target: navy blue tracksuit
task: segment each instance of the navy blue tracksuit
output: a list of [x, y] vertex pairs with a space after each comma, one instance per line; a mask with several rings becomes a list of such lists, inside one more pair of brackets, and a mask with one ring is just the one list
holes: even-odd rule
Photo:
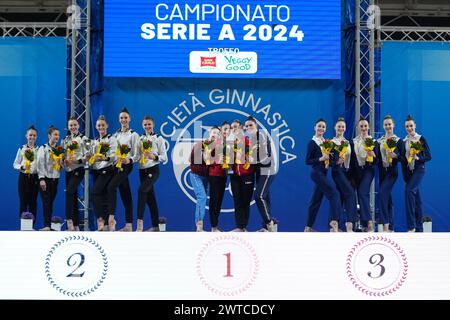
[[384, 136], [378, 140], [380, 145], [377, 156], [380, 159], [378, 163], [379, 165], [379, 192], [380, 214], [380, 222], [383, 224], [389, 224], [390, 229], [393, 230], [393, 210], [392, 191], [395, 183], [398, 177], [398, 163], [402, 153], [403, 147], [402, 139], [398, 139], [396, 148], [394, 152], [398, 157], [392, 159], [392, 163], [388, 166], [386, 166], [388, 160], [384, 153]]
[[[332, 156], [333, 160], [331, 161], [332, 171], [332, 176], [336, 186], [339, 192], [341, 197], [341, 201], [344, 206], [347, 219], [345, 221], [355, 223], [357, 219], [356, 214], [357, 209], [356, 204], [356, 194], [350, 180], [350, 166], [346, 167], [345, 163], [341, 165], [336, 164], [339, 159], [339, 151], [333, 150]], [[348, 148], [351, 153], [351, 145], [349, 144]]]
[[[338, 220], [340, 211], [339, 197], [336, 189], [332, 182], [327, 179], [327, 170], [325, 167], [325, 162], [318, 159], [322, 157], [322, 153], [321, 149], [314, 140], [310, 140], [307, 147], [306, 164], [312, 166], [311, 174], [311, 178], [315, 184], [310, 202], [309, 202], [307, 226], [312, 227], [314, 223], [324, 194], [329, 201], [330, 205], [330, 220]], [[330, 158], [330, 164], [332, 161]]]
[[[360, 207], [360, 220], [363, 227], [366, 227], [368, 221], [372, 220], [371, 216], [370, 203], [370, 187], [375, 175], [375, 167], [378, 161], [378, 157], [374, 157], [372, 163], [368, 163], [367, 161], [363, 164], [358, 162], [357, 155], [357, 147], [355, 141], [358, 137], [353, 140], [352, 151], [353, 159], [352, 164], [354, 171], [355, 178], [357, 187], [358, 198], [358, 202]], [[373, 151], [378, 155], [378, 144], [375, 140], [375, 147]]]
[[408, 165], [407, 151], [409, 142], [404, 140], [404, 149], [402, 155], [402, 169], [405, 182], [405, 193], [406, 211], [407, 225], [409, 230], [415, 229], [416, 232], [423, 232], [423, 228], [422, 221], [423, 217], [422, 206], [422, 200], [420, 194], [419, 187], [425, 173], [425, 162], [431, 161], [431, 152], [426, 140], [422, 135], [419, 139], [424, 147], [424, 151], [417, 155], [419, 159], [414, 161], [413, 162], [415, 167], [411, 168], [412, 164]]

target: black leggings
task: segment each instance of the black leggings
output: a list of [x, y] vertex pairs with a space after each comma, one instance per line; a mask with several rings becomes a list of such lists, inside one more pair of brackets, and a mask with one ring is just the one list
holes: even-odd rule
[[36, 174], [30, 174], [20, 173], [18, 180], [18, 188], [20, 203], [19, 214], [19, 218], [23, 212], [29, 212], [33, 214], [34, 218], [33, 224], [36, 220], [37, 208], [37, 197], [39, 188], [38, 175]]
[[215, 229], [218, 225], [218, 221], [221, 209], [223, 199], [226, 187], [227, 176], [209, 176], [210, 191], [209, 196], [210, 194], [209, 205], [209, 211], [211, 227]]
[[137, 214], [139, 219], [143, 219], [146, 204], [148, 205], [151, 215], [152, 227], [158, 227], [159, 223], [159, 215], [157, 203], [154, 189], [154, 185], [158, 178], [160, 174], [159, 165], [158, 165], [145, 169], [139, 170], [140, 184], [138, 192], [138, 210]]
[[79, 218], [78, 197], [78, 188], [80, 184], [84, 177], [85, 172], [83, 167], [80, 167], [70, 172], [66, 172], [66, 219], [73, 221], [74, 226], [79, 226]]
[[104, 222], [108, 222], [109, 215], [108, 217], [107, 187], [113, 176], [114, 172], [112, 166], [106, 168], [98, 170], [92, 170], [93, 174], [94, 181], [93, 192], [93, 202], [94, 212], [97, 218], [103, 218]]
[[249, 175], [243, 176], [231, 175], [231, 186], [232, 190], [235, 209], [235, 217], [236, 227], [243, 229], [247, 227], [249, 220], [250, 208], [250, 204], [252, 199], [254, 186], [254, 173]]
[[132, 219], [133, 208], [131, 190], [128, 178], [128, 176], [131, 172], [133, 168], [133, 164], [122, 164], [122, 170], [115, 168], [114, 171], [114, 175], [107, 188], [108, 200], [108, 209], [109, 215], [115, 215], [116, 208], [117, 204], [117, 187], [119, 190], [120, 194], [123, 204], [125, 208], [125, 213], [126, 223], [132, 223], [133, 217]]
[[59, 178], [45, 178], [44, 180], [46, 184], [46, 189], [47, 190], [43, 191], [42, 188], [39, 188], [40, 191], [43, 204], [44, 226], [45, 227], [49, 227], [51, 226], [51, 222], [53, 209], [53, 204], [56, 197]]

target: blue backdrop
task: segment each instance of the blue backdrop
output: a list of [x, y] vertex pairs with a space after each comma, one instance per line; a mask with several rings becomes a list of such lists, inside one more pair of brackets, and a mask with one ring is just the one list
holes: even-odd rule
[[[431, 149], [433, 160], [427, 164], [425, 177], [422, 184], [422, 196], [424, 203], [424, 214], [432, 217], [434, 231], [450, 231], [449, 213], [450, 203], [450, 168], [448, 164], [447, 153], [448, 122], [450, 118], [450, 109], [448, 105], [450, 98], [450, 43], [426, 43], [384, 42], [382, 49], [382, 97], [381, 116], [391, 114], [396, 121], [396, 133], [403, 138], [405, 137], [404, 120], [408, 114], [412, 114], [416, 121], [418, 133], [426, 137]], [[395, 224], [402, 230], [406, 230], [403, 180], [400, 178], [397, 182], [394, 192], [395, 218]]]
[[[313, 80], [188, 79], [142, 78], [102, 79], [100, 71], [91, 85], [97, 95], [93, 96], [94, 120], [101, 111], [110, 121], [112, 131], [118, 128], [118, 110], [127, 105], [132, 113], [132, 127], [141, 132], [141, 118], [149, 113], [156, 119], [157, 129], [165, 134], [169, 144], [169, 155], [177, 143], [171, 139], [173, 126], [183, 130], [195, 118], [210, 125], [252, 114], [268, 129], [279, 128], [282, 151], [279, 155], [283, 163], [273, 186], [273, 197], [274, 216], [280, 220], [280, 231], [300, 231], [305, 224], [307, 203], [312, 189], [308, 168], [304, 163], [306, 145], [313, 133], [313, 123], [319, 117], [324, 117], [331, 122], [344, 113], [348, 116], [351, 111], [353, 89], [347, 76], [341, 81]], [[382, 116], [389, 112], [397, 121], [397, 134], [404, 136], [403, 121], [409, 112], [416, 118], [419, 132], [428, 137], [434, 159], [429, 163], [423, 185], [424, 211], [433, 218], [435, 231], [450, 231], [450, 223], [446, 210], [450, 207], [449, 188], [450, 169], [445, 164], [444, 149], [436, 143], [442, 137], [446, 137], [445, 130], [450, 111], [446, 106], [450, 93], [450, 45], [437, 43], [383, 43], [382, 67]], [[66, 113], [64, 98], [66, 85], [66, 51], [64, 39], [56, 38], [38, 39], [17, 38], [13, 39], [0, 39], [0, 93], [2, 105], [6, 111], [4, 129], [8, 134], [4, 143], [6, 152], [0, 161], [3, 169], [1, 190], [2, 200], [0, 229], [18, 229], [17, 172], [11, 168], [18, 147], [25, 142], [25, 130], [31, 124], [35, 124], [39, 131], [38, 144], [45, 143], [47, 139], [45, 131], [50, 123], [64, 129]], [[169, 219], [168, 230], [193, 230], [194, 203], [189, 199], [190, 190], [184, 182], [184, 170], [176, 171], [170, 162], [162, 167], [162, 173], [156, 187], [161, 214]], [[394, 192], [396, 226], [400, 230], [405, 229], [403, 184], [399, 179]], [[316, 229], [326, 231], [327, 207], [325, 202], [320, 212]], [[61, 181], [54, 214], [63, 216], [63, 179]], [[261, 221], [257, 209], [252, 206], [250, 230], [259, 229]], [[224, 212], [221, 222], [225, 230], [233, 228], [232, 213]], [[98, 58], [94, 58], [96, 70], [102, 69], [101, 40], [94, 49]], [[353, 22], [346, 19], [345, 39], [352, 38]], [[353, 62], [351, 47], [346, 44], [344, 60]], [[138, 187], [136, 167], [132, 175], [133, 195]], [[123, 208], [119, 205], [119, 224], [123, 224]], [[38, 227], [42, 225], [41, 203], [39, 203]], [[230, 208], [231, 199], [228, 194], [223, 207]], [[328, 137], [332, 134], [333, 129], [329, 126]], [[150, 221], [146, 212], [146, 227]], [[345, 74], [352, 74], [350, 66]]]
[[[174, 128], [192, 130], [191, 121], [195, 119], [202, 121], [205, 126], [220, 124], [224, 120], [231, 121], [237, 118], [244, 120], [246, 115], [252, 115], [269, 130], [279, 127], [280, 153], [280, 169], [272, 188], [273, 215], [280, 220], [280, 230], [285, 231], [301, 231], [306, 221], [307, 204], [312, 190], [312, 185], [309, 175], [310, 168], [305, 165], [304, 161], [307, 142], [313, 136], [313, 126], [316, 118], [323, 117], [331, 121], [344, 113], [343, 81], [312, 80], [314, 81], [273, 80], [181, 79], [105, 78], [105, 114], [113, 129], [119, 128], [118, 115], [119, 111], [123, 106], [127, 106], [132, 116], [132, 128], [141, 133], [141, 120], [146, 113], [155, 118], [157, 131], [165, 135], [170, 145], [169, 155], [173, 150], [177, 141], [173, 141], [171, 135]], [[190, 194], [189, 186], [185, 182], [186, 169], [176, 169], [170, 162], [162, 167], [161, 175], [156, 185], [157, 200], [160, 207], [160, 215], [168, 217], [168, 229], [183, 231], [194, 230], [194, 204], [184, 192], [183, 188]], [[219, 226], [225, 230], [234, 229], [234, 217], [232, 212], [222, 214]], [[261, 219], [255, 205], [252, 206], [249, 230], [255, 230], [261, 227]], [[325, 203], [318, 220], [317, 229], [326, 230], [328, 213]], [[132, 174], [132, 187], [134, 196], [138, 188], [137, 168]], [[227, 192], [223, 209], [232, 208], [231, 195]], [[123, 224], [123, 210], [120, 204], [118, 218]], [[149, 226], [149, 215], [147, 210], [144, 223]], [[180, 158], [187, 159], [189, 154], [184, 153]], [[182, 141], [177, 148], [183, 148]], [[259, 100], [259, 105], [252, 108]]]
[[[38, 144], [41, 145], [47, 142], [47, 127], [51, 124], [59, 128], [65, 128], [66, 110], [65, 98], [66, 86], [66, 46], [64, 38], [0, 38], [0, 99], [3, 112], [3, 137], [2, 145], [4, 149], [0, 158], [0, 166], [2, 170], [2, 182], [0, 186], [1, 201], [0, 214], [0, 230], [19, 230], [19, 208], [17, 183], [18, 172], [12, 168], [13, 162], [18, 148], [26, 142], [25, 136], [26, 130], [33, 123], [38, 130]], [[64, 181], [60, 181], [57, 199], [55, 205], [55, 215], [65, 216], [63, 203]], [[38, 207], [38, 218], [37, 227], [42, 227], [42, 206], [39, 198]], [[61, 135], [65, 135], [65, 131], [61, 129]]]

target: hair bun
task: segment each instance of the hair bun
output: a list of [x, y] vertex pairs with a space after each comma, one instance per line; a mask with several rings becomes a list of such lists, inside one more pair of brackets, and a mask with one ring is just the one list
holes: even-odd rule
[[125, 113], [130, 114], [127, 108], [128, 107], [123, 107], [121, 111], [119, 112], [121, 113]]
[[406, 121], [414, 121], [414, 120], [411, 114], [408, 114]]
[[326, 123], [325, 119], [321, 118], [320, 118], [314, 123], [316, 124], [320, 122], [322, 122]]

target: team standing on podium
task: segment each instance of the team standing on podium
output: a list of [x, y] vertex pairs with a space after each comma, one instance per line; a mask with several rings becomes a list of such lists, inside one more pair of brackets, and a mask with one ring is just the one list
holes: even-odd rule
[[[73, 117], [68, 120], [68, 134], [59, 146], [60, 131], [51, 125], [48, 130], [48, 143], [40, 147], [36, 146], [37, 130], [31, 126], [26, 133], [27, 143], [19, 148], [13, 167], [20, 171], [18, 184], [20, 203], [19, 213], [28, 211], [36, 215], [37, 194], [41, 194], [43, 206], [44, 226], [41, 230], [50, 230], [54, 202], [61, 170], [66, 170], [66, 199], [65, 207], [68, 231], [79, 231], [78, 188], [85, 175], [85, 165], [88, 164], [94, 180], [92, 191], [93, 207], [99, 231], [116, 231], [115, 215], [118, 189], [125, 209], [125, 225], [120, 231], [132, 231], [133, 215], [133, 202], [128, 176], [132, 172], [134, 164], [138, 162], [140, 183], [138, 190], [137, 213], [137, 231], [143, 231], [144, 207], [149, 206], [152, 227], [147, 231], [158, 231], [159, 215], [154, 186], [159, 176], [159, 164], [167, 160], [164, 138], [154, 132], [154, 120], [147, 115], [142, 121], [144, 133], [140, 136], [129, 127], [131, 119], [129, 111], [125, 108], [118, 114], [121, 128], [112, 134], [108, 134], [108, 123], [102, 115], [96, 121], [98, 137], [92, 140], [80, 133], [78, 121]], [[335, 135], [330, 141], [324, 138], [327, 126], [326, 121], [319, 118], [314, 127], [315, 134], [307, 145], [306, 164], [311, 166], [311, 176], [314, 186], [309, 206], [305, 232], [313, 231], [313, 226], [324, 195], [330, 205], [329, 222], [331, 231], [338, 231], [340, 213], [345, 211], [347, 232], [353, 231], [358, 220], [367, 232], [373, 231], [374, 227], [370, 212], [370, 187], [378, 166], [380, 221], [385, 232], [393, 230], [393, 209], [392, 189], [398, 178], [398, 164], [402, 169], [405, 186], [406, 218], [409, 232], [422, 232], [422, 201], [419, 188], [425, 172], [425, 162], [431, 160], [431, 153], [426, 139], [417, 133], [415, 121], [409, 115], [405, 122], [406, 136], [403, 140], [394, 134], [394, 121], [389, 115], [383, 119], [384, 135], [376, 141], [370, 136], [368, 121], [361, 119], [357, 125], [359, 135], [349, 141], [344, 136], [346, 128], [345, 119], [339, 118], [334, 125]], [[276, 174], [270, 138], [258, 129], [257, 121], [249, 116], [242, 125], [240, 119], [210, 129], [208, 138], [195, 143], [190, 154], [190, 180], [197, 199], [194, 217], [197, 231], [203, 231], [205, 212], [209, 194], [209, 214], [212, 231], [219, 232], [219, 217], [227, 181], [229, 175], [234, 200], [236, 232], [245, 231], [249, 221], [250, 203], [254, 198], [261, 216], [263, 227], [260, 231], [273, 231], [274, 223], [272, 217], [269, 191]], [[331, 170], [331, 180], [326, 174]]]

